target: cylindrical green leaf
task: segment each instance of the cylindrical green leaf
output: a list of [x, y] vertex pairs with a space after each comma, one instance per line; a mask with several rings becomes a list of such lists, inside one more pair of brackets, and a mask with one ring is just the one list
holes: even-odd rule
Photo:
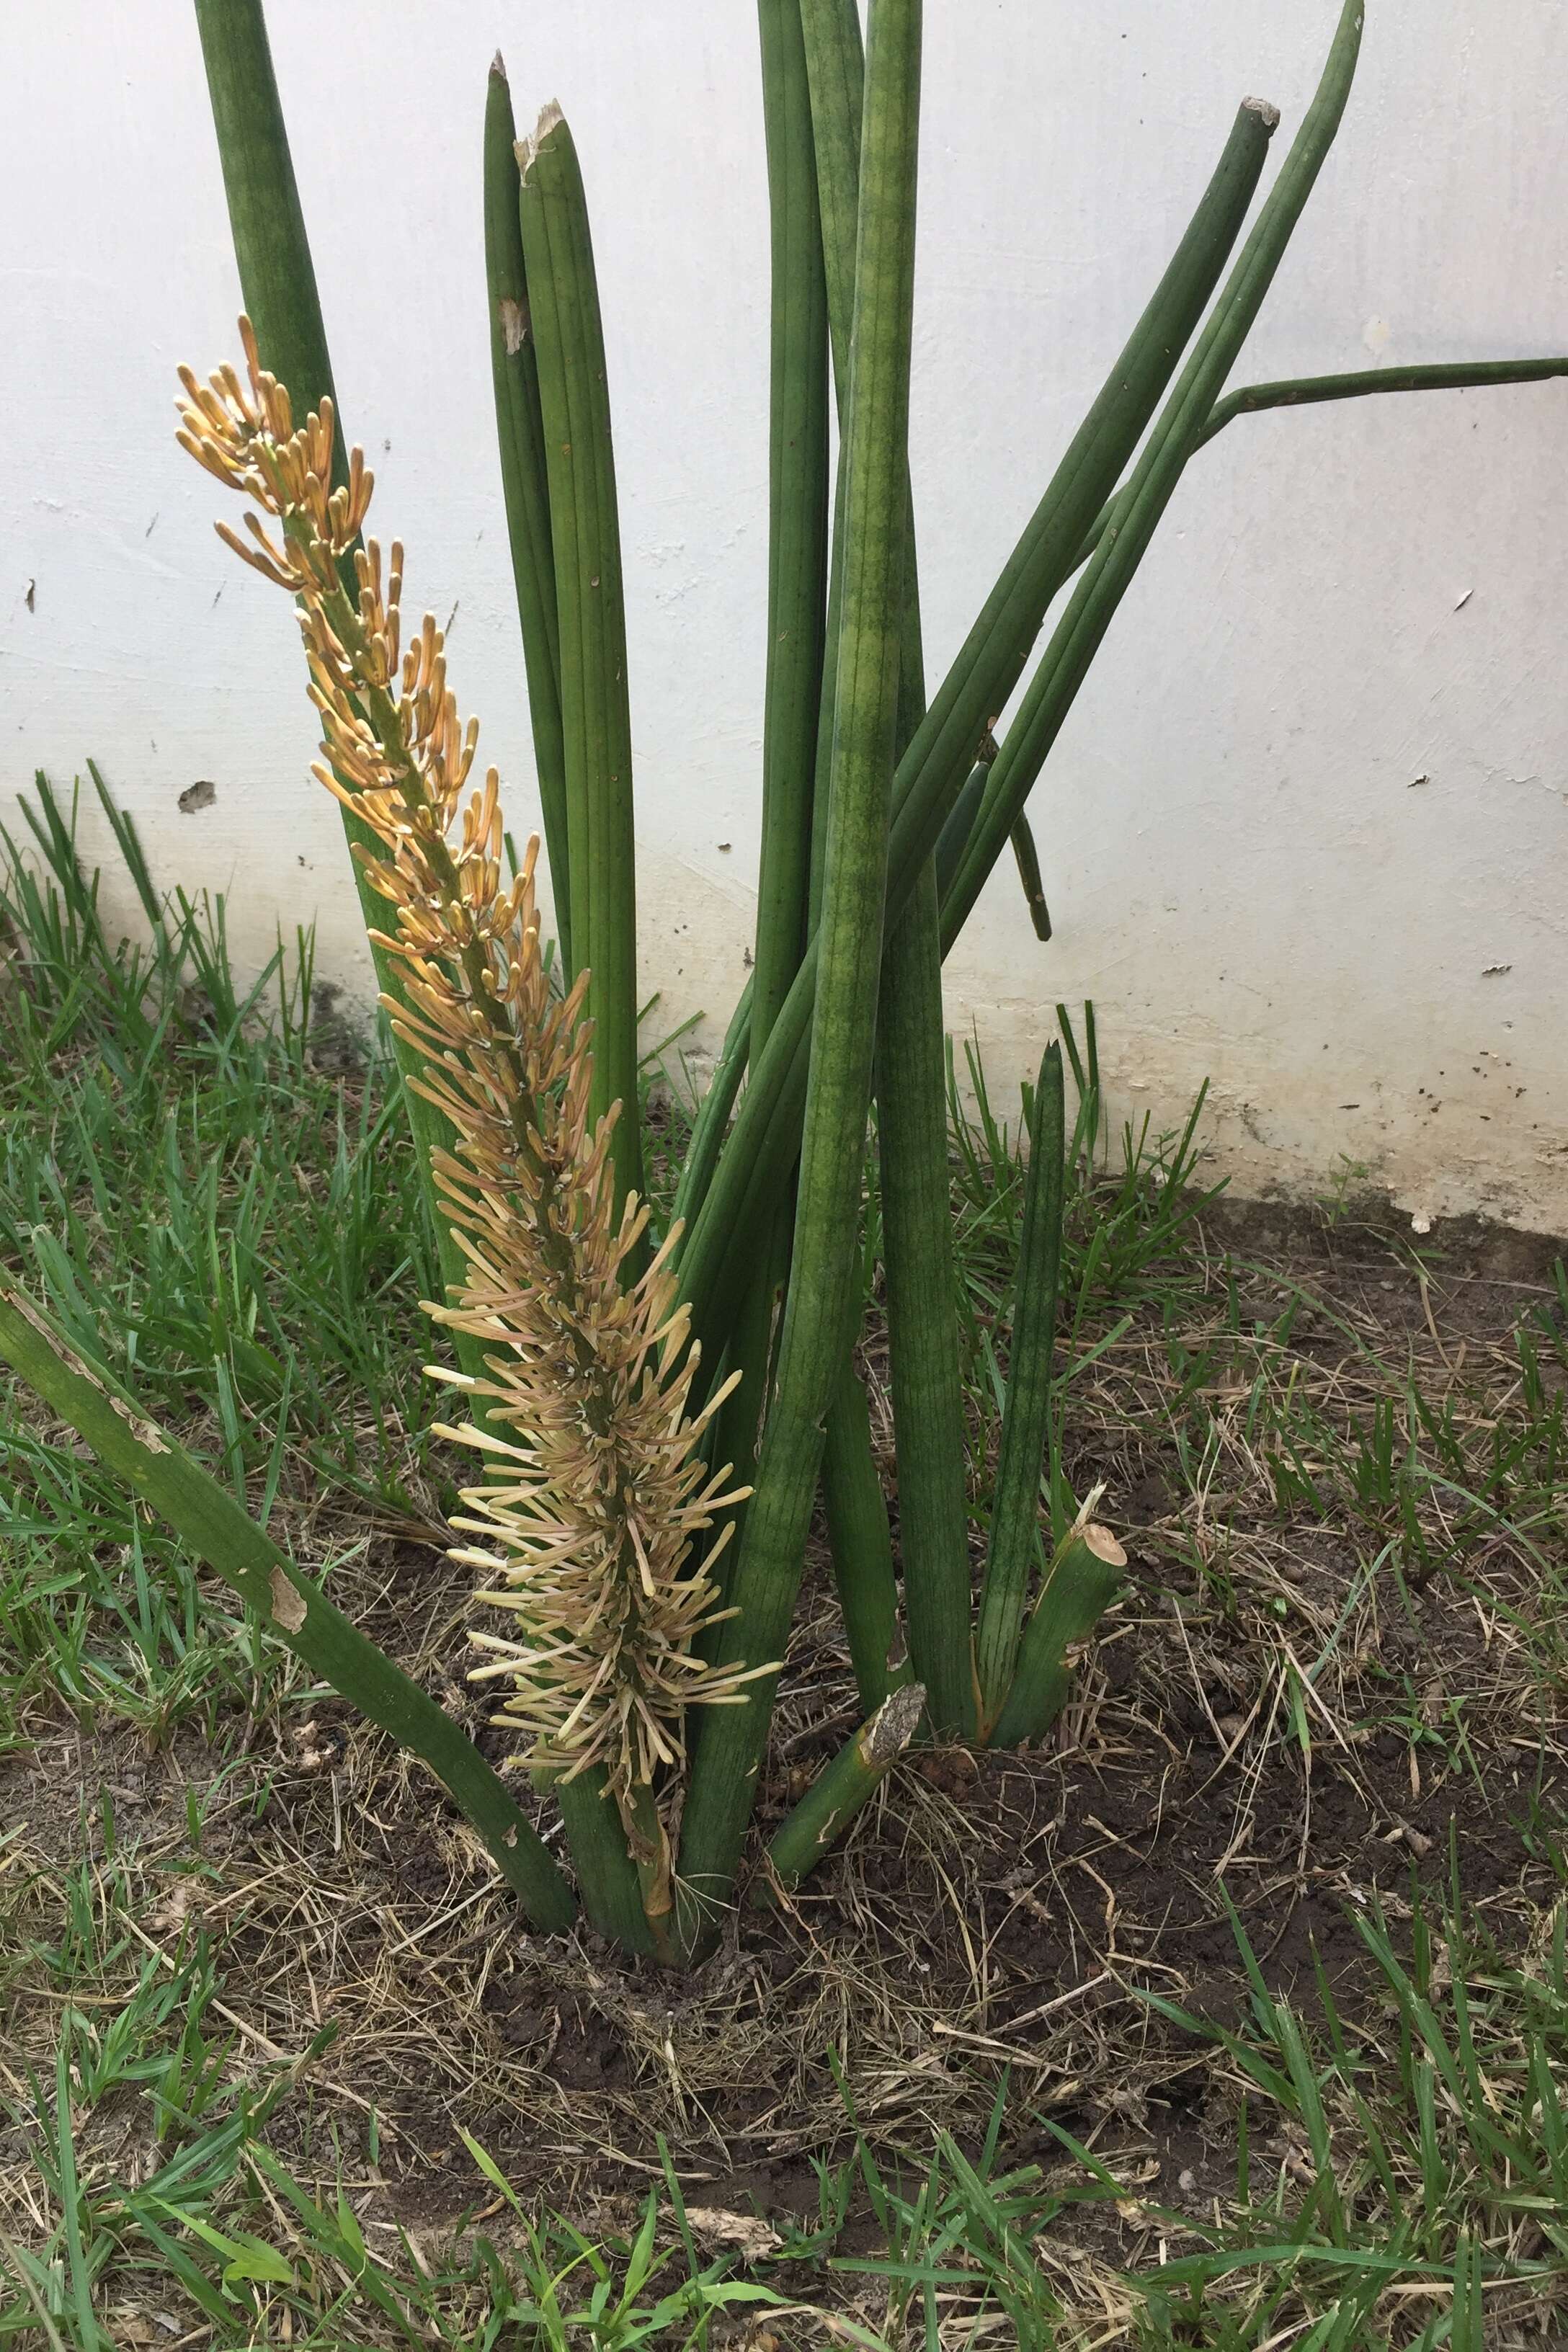
[[559, 635], [544, 436], [520, 220], [520, 183], [512, 103], [502, 60], [498, 53], [489, 75], [484, 136], [484, 219], [489, 331], [502, 487], [526, 674], [529, 710], [556, 919], [556, 935], [566, 971], [574, 971], [570, 935], [570, 864], [564, 756], [560, 698]]
[[[296, 417], [317, 409], [334, 388], [311, 257], [273, 68], [261, 0], [195, 0], [236, 257], [246, 310], [255, 329], [262, 363], [289, 389]], [[451, 1126], [434, 1107], [405, 1085], [403, 1100], [419, 1149], [419, 1163], [446, 1287], [461, 1286], [468, 1270], [437, 1198], [428, 1163], [432, 1150], [453, 1148]], [[402, 961], [371, 943], [378, 990], [399, 1005], [407, 1003]], [[387, 912], [355, 858], [349, 861], [367, 931], [384, 929]], [[380, 840], [353, 812], [339, 803], [347, 843], [380, 856]], [[416, 1049], [394, 1035], [396, 1066], [405, 1081], [418, 1072], [421, 1058]], [[479, 1343], [457, 1334], [455, 1347], [466, 1371], [479, 1370]], [[347, 443], [340, 416], [333, 459], [334, 481], [346, 480]]]
[[770, 197], [772, 281], [768, 633], [763, 734], [762, 836], [752, 1001], [752, 1055], [759, 1054], [795, 974], [805, 942], [818, 706], [821, 697], [827, 544], [827, 319], [811, 111], [798, 0], [759, 0], [764, 121]]
[[942, 904], [943, 945], [954, 940], [1021, 811], [1244, 343], [1338, 129], [1351, 86], [1361, 39], [1363, 0], [1346, 1], [1318, 90], [1235, 268], [1114, 509], [1113, 516], [1044, 654], [994, 764], [963, 865]]
[[[841, 429], [848, 382], [864, 91], [864, 55], [858, 0], [797, 0], [810, 97], [837, 411]], [[817, 720], [811, 885], [811, 929], [815, 929], [821, 904], [833, 749], [837, 649], [839, 631], [845, 516], [844, 469], [847, 452], [841, 434], [834, 500], [826, 625], [827, 655]]]
[[100, 1366], [90, 1365], [23, 1293], [0, 1284], [0, 1354], [128, 1486], [170, 1524], [192, 1551], [228, 1582], [307, 1666], [430, 1768], [475, 1828], [536, 1926], [553, 1932], [571, 1927], [576, 1906], [558, 1867], [493, 1770], [452, 1718], [347, 1620], [247, 1516], [236, 1500], [151, 1419]]
[[[1242, 387], [1218, 400], [1193, 444], [1194, 454], [1239, 416], [1276, 408], [1332, 403], [1387, 394], [1498, 387], [1544, 381], [1568, 375], [1568, 357], [1553, 356], [1483, 362], [1438, 362], [1265, 382]], [[1076, 562], [1089, 561], [1110, 522], [1120, 491], [1111, 493], [1086, 532]]]
[[1037, 939], [1047, 944], [1052, 937], [1051, 919], [1044, 891], [1038, 856], [1026, 814], [1020, 811], [1014, 822], [1010, 835], [1016, 862]]
[[[940, 832], [990, 722], [1012, 691], [1051, 596], [1066, 576], [1086, 530], [1125, 464], [1172, 373], [1231, 248], [1262, 165], [1271, 125], [1256, 108], [1242, 108], [1212, 181], [1161, 283], [980, 614], [900, 767], [889, 873], [889, 917], [899, 915]], [[817, 954], [814, 942], [751, 1079], [713, 1181], [681, 1247], [680, 1276], [709, 1361], [716, 1361], [748, 1273], [748, 1239], [787, 1185], [799, 1145]]]
[[764, 1867], [751, 1883], [748, 1900], [761, 1907], [772, 1902], [778, 1891], [794, 1892], [818, 1864], [868, 1800], [914, 1735], [924, 1707], [925, 1693], [919, 1684], [908, 1684], [885, 1699], [819, 1776], [769, 1843]]
[[700, 1210], [722, 1151], [729, 1124], [749, 1060], [753, 982], [749, 975], [732, 1014], [721, 1050], [697, 1110], [680, 1172], [670, 1220], [685, 1228]]
[[637, 1037], [636, 892], [632, 763], [621, 553], [605, 348], [585, 195], [574, 144], [560, 109], [552, 105], [519, 150], [521, 175], [520, 215], [545, 444], [555, 582], [570, 862], [570, 931], [575, 971], [591, 971], [586, 1008], [595, 1030], [590, 1110], [595, 1118], [617, 1101], [622, 1108], [612, 1148], [617, 1201], [642, 1189]]
[[1012, 1687], [1004, 1703], [989, 1744], [1003, 1748], [1041, 1738], [1061, 1709], [1071, 1684], [1063, 1662], [1068, 1646], [1089, 1636], [1116, 1593], [1126, 1564], [1125, 1553], [1109, 1529], [1092, 1523], [1072, 1528], [1058, 1549], [1022, 1638]]
[[878, 1044], [877, 1088], [885, 1291], [898, 1469], [899, 1542], [911, 1671], [928, 1690], [931, 1727], [940, 1735], [972, 1737], [975, 1723], [970, 1641], [972, 1596], [957, 1286], [953, 1254], [937, 895], [934, 863], [928, 860], [885, 955]]
[[[271, 58], [262, 0], [195, 0], [231, 228], [246, 309], [256, 331], [262, 363], [289, 389], [297, 418], [333, 394], [332, 375], [313, 264]], [[346, 447], [341, 433], [334, 452], [333, 480], [346, 480]]]
[[[956, 1320], [944, 1330], [941, 1301], [953, 1295], [945, 1160], [946, 1132], [934, 897], [927, 908], [920, 894], [885, 941], [879, 990], [877, 1084], [883, 1187], [883, 1260], [889, 1295], [926, 1297], [918, 1329], [900, 1321], [903, 1347], [893, 1351], [892, 1378], [900, 1486], [900, 1544], [911, 1645], [920, 1644], [915, 1670], [929, 1685], [938, 1721], [961, 1723], [968, 1691], [968, 1578], [963, 1539], [963, 1444]], [[856, 0], [800, 0], [816, 143], [835, 376], [841, 412], [847, 395], [864, 93], [864, 60]], [[883, 1628], [895, 1622], [897, 1603], [891, 1538], [862, 1396], [851, 1374], [840, 1383], [829, 1415], [822, 1471], [825, 1517], [863, 1702], [868, 1706], [887, 1689]], [[924, 684], [912, 506], [908, 509], [903, 619], [900, 633], [898, 748], [901, 753], [924, 714]], [[813, 857], [813, 919], [820, 904], [828, 826], [835, 708], [831, 686], [821, 697]], [[932, 1144], [931, 1102], [910, 1103], [907, 1089], [929, 1085], [933, 1058], [936, 1074], [934, 1147], [942, 1167], [937, 1188], [904, 1175], [903, 1154]], [[938, 1633], [927, 1567], [932, 1553], [932, 1491], [944, 1488], [947, 1508], [937, 1515], [935, 1552], [946, 1571], [956, 1556], [961, 1577], [945, 1584], [946, 1612]], [[837, 660], [846, 507], [841, 463], [835, 518], [835, 585], [828, 614], [829, 659]], [[910, 1378], [910, 1346], [920, 1348], [921, 1374]], [[936, 1373], [946, 1341], [952, 1378]]]
[[[738, 1613], [721, 1631], [721, 1652], [759, 1661], [780, 1655], [799, 1580], [826, 1413], [850, 1339], [858, 1279], [857, 1233], [872, 1068], [889, 807], [894, 762], [907, 512], [906, 459], [919, 90], [919, 0], [872, 0], [849, 396], [843, 620], [838, 646], [835, 754], [807, 1100], [790, 1286], [780, 1341], [777, 1391], [729, 1596]], [[700, 1730], [683, 1824], [680, 1874], [700, 1902], [726, 1902], [734, 1881], [771, 1713], [773, 1678], [767, 1678], [738, 1706], [710, 1710]], [[688, 1936], [701, 1932], [693, 1911]]]
[[850, 1361], [844, 1363], [826, 1422], [821, 1473], [825, 1516], [846, 1635], [862, 1706], [869, 1713], [910, 1675], [907, 1662], [894, 1667], [889, 1664], [898, 1637], [897, 1591], [889, 1521], [872, 1441], [866, 1389]]
[[[810, 108], [797, 0], [758, 0], [771, 229], [771, 348], [769, 578], [761, 836], [750, 1051], [757, 1055], [795, 978], [805, 941], [810, 876], [817, 709], [821, 695], [827, 526], [827, 327]], [[787, 1274], [790, 1237], [787, 1217], [781, 1206], [756, 1242], [751, 1290], [731, 1338], [727, 1363], [741, 1378], [723, 1414], [719, 1456], [734, 1461], [739, 1483], [749, 1483], [767, 1384], [778, 1291]], [[737, 1526], [744, 1526], [744, 1503], [735, 1512]]]
[[1237, 416], [1279, 407], [1314, 404], [1389, 394], [1498, 387], [1551, 380], [1568, 375], [1568, 356], [1558, 355], [1485, 361], [1422, 363], [1264, 382], [1238, 388], [1217, 401], [1194, 446], [1202, 446]]
[[975, 1647], [975, 1677], [981, 1737], [988, 1738], [1011, 1686], [1028, 1586], [1039, 1538], [1041, 1472], [1047, 1453], [1064, 1194], [1065, 1105], [1060, 1046], [1052, 1040], [1041, 1061], [1032, 1108], [1023, 1223], [997, 1473]]
[[939, 901], [963, 861], [970, 834], [983, 801], [989, 763], [980, 761], [972, 769], [943, 825], [934, 855]]

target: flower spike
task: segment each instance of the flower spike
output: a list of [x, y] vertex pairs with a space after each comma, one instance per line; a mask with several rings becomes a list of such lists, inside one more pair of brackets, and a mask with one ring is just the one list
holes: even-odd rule
[[479, 1602], [515, 1631], [475, 1630], [476, 1679], [509, 1685], [497, 1721], [528, 1737], [528, 1760], [572, 1775], [602, 1765], [639, 1860], [651, 1860], [647, 1794], [656, 1774], [681, 1763], [688, 1706], [736, 1702], [764, 1666], [713, 1668], [696, 1654], [698, 1636], [725, 1615], [712, 1572], [725, 1536], [696, 1557], [716, 1515], [743, 1497], [704, 1466], [698, 1444], [726, 1389], [693, 1412], [690, 1393], [700, 1358], [669, 1263], [674, 1233], [640, 1275], [635, 1264], [649, 1211], [632, 1195], [616, 1216], [607, 1150], [618, 1104], [590, 1127], [591, 1029], [582, 1016], [586, 971], [563, 1001], [552, 994], [540, 947], [535, 838], [509, 880], [497, 772], [469, 791], [479, 730], [459, 720], [440, 629], [429, 614], [403, 645], [401, 545], [358, 544], [374, 481], [355, 448], [344, 488], [330, 490], [335, 423], [330, 400], [296, 427], [287, 389], [260, 367], [254, 332], [240, 320], [247, 376], [226, 366], [203, 383], [182, 368], [179, 442], [215, 478], [255, 502], [245, 535], [216, 526], [235, 553], [294, 595], [323, 743], [313, 774], [372, 829], [384, 852], [355, 851], [390, 919], [374, 940], [403, 965], [407, 1003], [383, 998], [396, 1030], [422, 1058], [412, 1086], [451, 1120], [457, 1144], [432, 1156], [434, 1181], [468, 1274], [447, 1303], [426, 1302], [432, 1319], [481, 1342], [484, 1377], [437, 1370], [478, 1408], [474, 1423], [441, 1433], [479, 1450], [484, 1474], [463, 1495], [453, 1559], [479, 1571]]

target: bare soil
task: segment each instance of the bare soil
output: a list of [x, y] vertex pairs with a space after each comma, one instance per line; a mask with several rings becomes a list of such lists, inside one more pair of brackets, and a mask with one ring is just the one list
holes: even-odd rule
[[[1097, 1365], [1072, 1419], [1073, 1476], [1109, 1482], [1103, 1510], [1129, 1547], [1131, 1575], [1048, 1741], [1018, 1756], [927, 1750], [898, 1769], [846, 1846], [785, 1910], [742, 1907], [710, 1967], [687, 1982], [612, 1954], [588, 1931], [553, 1941], [523, 1933], [465, 1825], [337, 1701], [300, 1698], [258, 1722], [226, 1721], [211, 1748], [186, 1727], [162, 1751], [121, 1730], [89, 1738], [65, 1717], [30, 1724], [34, 1746], [0, 1764], [0, 1823], [15, 1829], [13, 1954], [47, 1928], [63, 1874], [85, 1857], [107, 1870], [100, 1791], [111, 1793], [117, 1863], [137, 1880], [144, 1946], [172, 1957], [199, 1923], [210, 1937], [241, 2050], [261, 2065], [335, 2031], [268, 2127], [288, 2159], [328, 2178], [341, 2150], [361, 2210], [428, 2231], [474, 2211], [484, 2193], [458, 2131], [472, 2132], [512, 2180], [588, 2226], [659, 2178], [661, 2132], [689, 2195], [704, 2206], [815, 2216], [819, 2158], [843, 2149], [852, 2114], [876, 2146], [924, 2147], [934, 2126], [979, 2133], [1007, 2068], [1012, 2153], [1060, 2152], [1040, 2118], [1051, 2116], [1148, 2198], [1195, 2213], [1233, 2183], [1238, 2093], [1210, 2051], [1150, 2010], [1147, 1990], [1227, 2022], [1248, 2000], [1232, 1908], [1268, 1983], [1311, 2011], [1320, 1965], [1347, 2012], [1379, 1998], [1356, 1913], [1405, 1919], [1415, 1893], [1458, 1893], [1502, 1943], [1523, 1936], [1552, 1893], [1567, 1767], [1556, 1700], [1521, 1628], [1542, 1603], [1539, 1559], [1500, 1535], [1413, 1581], [1365, 1526], [1281, 1514], [1244, 1427], [1247, 1386], [1229, 1371], [1201, 1400], [1222, 1437], [1194, 1481], [1158, 1317], [1152, 1311]], [[1358, 1413], [1376, 1385], [1367, 1353], [1416, 1370], [1436, 1393], [1464, 1380], [1505, 1395], [1510, 1334], [1560, 1245], [1476, 1228], [1411, 1240], [1384, 1219], [1226, 1206], [1206, 1214], [1202, 1240], [1217, 1329], [1229, 1271], [1247, 1331], [1306, 1292], [1288, 1342], [1326, 1412]], [[464, 1672], [461, 1583], [433, 1549], [386, 1536], [353, 1562], [334, 1593], [477, 1727]], [[794, 1641], [758, 1828], [764, 1833], [855, 1718], [854, 1692], [819, 1545]], [[38, 1975], [19, 1964], [7, 1994], [13, 2067], [48, 2046], [59, 2021]], [[1098, 2209], [1079, 2252], [1121, 2266], [1148, 2253], [1150, 2227], [1136, 2202]], [[198, 1850], [187, 1834], [188, 1790], [205, 1816]]]

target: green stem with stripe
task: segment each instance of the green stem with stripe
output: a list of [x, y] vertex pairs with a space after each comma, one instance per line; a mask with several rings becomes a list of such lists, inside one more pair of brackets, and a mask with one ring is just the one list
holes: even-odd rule
[[[842, 621], [837, 662], [835, 742], [808, 1099], [796, 1204], [792, 1274], [780, 1341], [776, 1391], [729, 1597], [738, 1614], [721, 1630], [721, 1650], [755, 1660], [781, 1655], [798, 1585], [823, 1442], [823, 1423], [850, 1342], [858, 1280], [857, 1235], [874, 1047], [873, 1006], [880, 964], [890, 789], [894, 765], [907, 519], [907, 438], [921, 29], [919, 0], [873, 0], [868, 57], [866, 118], [847, 415]], [[776, 1676], [767, 1678], [739, 1706], [710, 1711], [699, 1734], [682, 1831], [680, 1878], [689, 1894], [682, 1939], [699, 1948], [708, 1929], [701, 1907], [730, 1899], [767, 1738]]]
[[971, 1592], [965, 1441], [952, 1232], [937, 888], [933, 861], [925, 861], [910, 903], [893, 929], [884, 958], [876, 1063], [884, 1276], [898, 1477], [900, 1564], [911, 1671], [927, 1689], [931, 1729], [940, 1736], [973, 1737], [975, 1720], [970, 1659]]
[[[887, 931], [879, 988], [876, 1087], [891, 1389], [899, 1468], [900, 1547], [911, 1670], [928, 1690], [932, 1726], [959, 1734], [973, 1728], [968, 1645], [970, 1599], [961, 1368], [947, 1167], [947, 1124], [935, 873], [927, 862], [909, 906]], [[847, 378], [864, 79], [858, 16], [853, 0], [800, 0], [816, 135], [830, 321], [841, 398]], [[908, 507], [905, 591], [900, 643], [899, 750], [901, 755], [924, 717], [923, 660], [912, 504]], [[846, 1549], [839, 1589], [880, 1572], [879, 1546], [856, 1558]], [[825, 696], [823, 733], [831, 736], [831, 710]]]
[[[847, 394], [864, 95], [864, 56], [856, 0], [797, 0], [811, 97], [836, 389], [841, 423]], [[886, 1503], [869, 1445], [866, 1400], [852, 1370], [840, 1383], [829, 1414], [822, 1491], [830, 1547], [863, 1703], [886, 1691], [886, 1641], [876, 1656], [878, 1629], [897, 1625], [897, 1582]], [[921, 951], [906, 918], [885, 941], [879, 1000], [877, 1082], [883, 1181], [883, 1258], [889, 1289], [911, 1297], [909, 1213], [917, 1196], [896, 1164], [911, 1139], [911, 1118], [887, 1096], [920, 1077], [920, 1032], [935, 1019], [940, 1086], [940, 973], [934, 1007], [921, 985]], [[892, 1384], [900, 1475], [900, 1549], [907, 1594], [917, 1582], [921, 1596], [910, 1599], [910, 1643], [920, 1624], [921, 1672], [945, 1722], [952, 1693], [944, 1683], [940, 1644], [930, 1641], [924, 1578], [927, 1491], [932, 1482], [955, 1485], [960, 1516], [958, 1555], [963, 1559], [963, 1439], [956, 1321], [951, 1333], [952, 1423], [943, 1430], [912, 1424], [908, 1350], [892, 1358]], [[901, 751], [923, 713], [923, 668], [911, 507], [909, 512], [900, 652], [898, 748]], [[819, 908], [826, 841], [835, 709], [831, 674], [823, 695], [817, 734], [817, 798], [813, 855], [813, 918]], [[835, 518], [835, 583], [827, 615], [830, 661], [838, 645], [845, 508], [842, 450]], [[963, 1621], [955, 1631], [961, 1654], [966, 1638], [968, 1593], [965, 1570]], [[937, 1248], [951, 1246], [945, 1191]], [[921, 1333], [942, 1346], [931, 1318], [922, 1317]], [[948, 1294], [927, 1267], [935, 1300]], [[906, 1480], [907, 1465], [919, 1453], [921, 1467]], [[945, 1098], [940, 1110], [945, 1160]]]
[[[754, 959], [750, 990], [750, 1055], [756, 1058], [795, 978], [805, 941], [810, 879], [816, 718], [821, 695], [827, 540], [827, 326], [811, 118], [797, 0], [758, 0], [771, 236], [770, 531], [761, 841]], [[735, 1464], [738, 1484], [750, 1483], [767, 1387], [778, 1292], [787, 1275], [790, 1234], [783, 1203], [758, 1239], [749, 1295], [731, 1337], [728, 1364], [742, 1376], [723, 1414], [717, 1454]], [[734, 1516], [743, 1527], [745, 1505]]]
[[817, 713], [822, 693], [828, 528], [827, 310], [809, 90], [797, 0], [758, 0], [770, 200], [772, 288], [770, 433], [770, 541], [767, 656], [763, 730], [762, 833], [751, 1028], [751, 1056], [757, 1058], [798, 970], [805, 941], [809, 890]]
[[867, 1391], [851, 1360], [845, 1360], [826, 1421], [821, 1474], [825, 1513], [845, 1632], [861, 1705], [869, 1713], [909, 1677], [908, 1662], [891, 1663], [898, 1639], [897, 1587], [889, 1519], [873, 1443]]

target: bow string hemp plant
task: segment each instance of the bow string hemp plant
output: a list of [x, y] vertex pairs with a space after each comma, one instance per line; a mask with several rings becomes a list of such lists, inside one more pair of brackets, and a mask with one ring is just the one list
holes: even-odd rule
[[[1051, 929], [1026, 804], [1185, 467], [1230, 422], [1264, 407], [1541, 380], [1568, 372], [1562, 357], [1446, 362], [1226, 387], [1342, 121], [1363, 34], [1363, 0], [1341, 6], [1319, 88], [1248, 226], [1279, 114], [1243, 101], [1170, 261], [943, 675], [927, 692], [908, 437], [921, 27], [920, 0], [869, 0], [864, 41], [857, 0], [758, 0], [772, 270], [767, 669], [759, 782], [762, 844], [752, 973], [696, 1117], [662, 1233], [644, 1200], [628, 657], [610, 402], [586, 193], [569, 123], [553, 103], [520, 142], [501, 60], [489, 71], [483, 124], [483, 273], [499, 453], [553, 919], [536, 889], [537, 842], [511, 870], [494, 772], [471, 786], [477, 730], [459, 722], [435, 622], [401, 642], [402, 551], [362, 541], [373, 480], [337, 431], [329, 351], [260, 0], [195, 0], [242, 292], [245, 370], [182, 375], [184, 446], [253, 509], [227, 544], [295, 599], [323, 742], [316, 774], [340, 804], [439, 1249], [449, 1381], [469, 1417], [446, 1433], [480, 1463], [453, 1522], [454, 1555], [474, 1575], [474, 1670], [563, 1822], [574, 1884], [479, 1748], [36, 1300], [0, 1284], [0, 1352], [310, 1667], [426, 1761], [468, 1818], [537, 1928], [561, 1930], [582, 1910], [623, 1948], [681, 1965], [709, 1952], [742, 1887], [766, 1902], [801, 1884], [916, 1737], [1006, 1746], [1047, 1735], [1127, 1563], [1120, 1541], [1064, 1478], [1057, 1315], [1066, 1168], [1092, 1156], [1100, 1108], [1069, 1028], [1047, 1043], [1028, 1105], [1028, 1166], [992, 1496], [972, 1527], [949, 1177], [940, 966], [1000, 856], [1016, 856], [1040, 940]], [[863, 1717], [757, 1854], [747, 1855], [778, 1678], [819, 1502]], [[900, 1511], [895, 1542], [856, 1357], [866, 1297], [861, 1209], [873, 1134]], [[1079, 1086], [1077, 1125], [1067, 1129], [1062, 1045]]]

